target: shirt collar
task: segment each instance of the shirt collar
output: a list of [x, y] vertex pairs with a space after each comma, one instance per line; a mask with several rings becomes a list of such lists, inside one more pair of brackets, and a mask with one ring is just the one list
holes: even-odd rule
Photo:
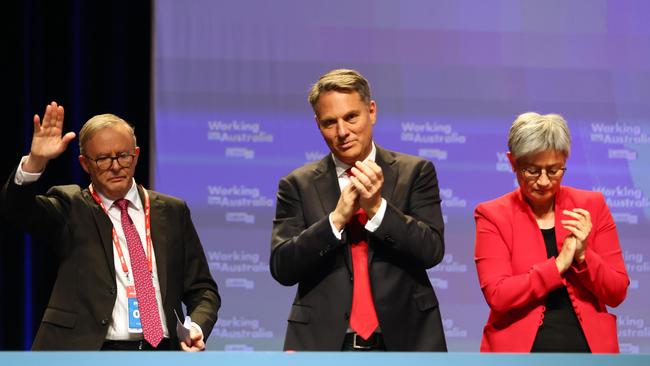
[[[138, 190], [134, 178], [131, 187], [127, 193], [125, 194], [124, 199], [129, 200], [130, 206], [138, 211], [142, 209], [142, 203], [140, 199]], [[102, 202], [107, 209], [110, 209], [116, 200], [112, 200], [106, 197], [98, 191], [96, 191]]]
[[[345, 175], [346, 170], [350, 168], [351, 166], [341, 161], [337, 158], [336, 158], [334, 154], [330, 154], [334, 162], [336, 169], [337, 177], [341, 177], [341, 176]], [[373, 161], [374, 163], [376, 156], [376, 148], [373, 140], [372, 144], [372, 148], [371, 151], [368, 156], [362, 161]]]

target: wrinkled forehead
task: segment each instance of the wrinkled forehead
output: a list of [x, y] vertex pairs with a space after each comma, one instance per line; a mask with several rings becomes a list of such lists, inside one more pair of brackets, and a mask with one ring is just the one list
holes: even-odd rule
[[132, 152], [135, 148], [135, 140], [131, 132], [127, 127], [120, 125], [110, 125], [97, 130], [89, 137], [85, 145], [85, 149], [87, 153], [97, 155], [110, 155], [122, 152]]
[[355, 110], [367, 109], [369, 107], [357, 91], [327, 91], [320, 96], [314, 107], [314, 111], [317, 118], [332, 117], [345, 114]]

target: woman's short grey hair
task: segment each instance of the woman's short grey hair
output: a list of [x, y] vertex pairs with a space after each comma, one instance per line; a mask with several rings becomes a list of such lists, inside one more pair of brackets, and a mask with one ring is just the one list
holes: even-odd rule
[[528, 112], [519, 115], [513, 123], [510, 129], [508, 139], [508, 147], [511, 154], [517, 159], [529, 156], [544, 151], [557, 151], [562, 153], [568, 158], [570, 151], [570, 135], [566, 120], [560, 114], [549, 114], [543, 115], [533, 112]]
[[97, 115], [88, 120], [83, 126], [79, 134], [79, 147], [81, 156], [85, 154], [85, 146], [88, 140], [98, 131], [108, 127], [122, 126], [128, 130], [133, 138], [134, 143], [134, 147], [137, 146], [136, 138], [133, 127], [127, 122], [118, 116], [111, 114], [100, 114], [102, 115]]
[[357, 92], [365, 104], [369, 104], [371, 100], [371, 92], [369, 82], [358, 71], [350, 69], [335, 69], [321, 76], [317, 82], [311, 87], [308, 100], [314, 110], [319, 98], [321, 94], [330, 91], [335, 91], [347, 93]]

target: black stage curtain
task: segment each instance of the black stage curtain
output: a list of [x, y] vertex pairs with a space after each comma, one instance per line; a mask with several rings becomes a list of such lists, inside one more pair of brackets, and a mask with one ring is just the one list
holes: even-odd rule
[[[4, 98], [2, 118], [0, 180], [3, 184], [16, 166], [21, 156], [29, 152], [32, 130], [32, 117], [36, 113], [42, 116], [46, 104], [54, 100], [65, 107], [65, 131], [78, 132], [82, 124], [95, 114], [114, 113], [134, 125], [141, 153], [135, 180], [149, 186], [149, 147], [151, 56], [152, 1], [81, 1], [24, 0], [7, 2], [3, 7], [4, 18], [1, 25], [3, 51], [2, 84]], [[29, 349], [43, 314], [56, 273], [56, 262], [46, 243], [38, 241], [8, 226], [4, 220], [0, 218], [0, 329], [0, 350], [16, 350]], [[43, 187], [59, 184], [88, 184], [88, 179], [78, 163], [78, 140], [75, 139], [64, 154], [50, 163], [42, 180]]]

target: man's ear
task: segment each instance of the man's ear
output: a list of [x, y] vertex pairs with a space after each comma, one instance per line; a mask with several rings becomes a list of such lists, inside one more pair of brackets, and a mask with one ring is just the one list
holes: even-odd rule
[[90, 174], [88, 163], [89, 165], [89, 163], [88, 159], [83, 155], [79, 155], [78, 158], [80, 164], [84, 170], [87, 174]]
[[135, 154], [134, 161], [132, 167], [133, 168], [137, 165], [140, 152], [140, 149], [137, 145], [135, 148]]
[[375, 101], [373, 100], [371, 100], [368, 106], [368, 109], [371, 120], [372, 125], [374, 125], [376, 121], [377, 111], [377, 106]]

